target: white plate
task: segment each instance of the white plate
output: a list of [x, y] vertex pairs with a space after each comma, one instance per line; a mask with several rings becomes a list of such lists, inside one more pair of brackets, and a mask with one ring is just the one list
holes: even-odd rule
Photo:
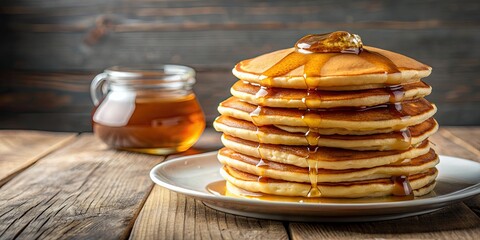
[[161, 163], [153, 168], [150, 173], [151, 179], [159, 185], [176, 192], [191, 196], [202, 201], [209, 207], [232, 214], [259, 218], [292, 221], [318, 221], [339, 222], [370, 221], [385, 220], [417, 215], [435, 211], [450, 204], [460, 201], [480, 193], [480, 163], [454, 157], [440, 156], [440, 163], [437, 167], [439, 173], [435, 190], [436, 196], [405, 201], [372, 203], [319, 203], [277, 202], [246, 199], [214, 195], [207, 190], [207, 185], [213, 182], [223, 180], [219, 173], [221, 166], [216, 157], [216, 151], [202, 154], [183, 157]]

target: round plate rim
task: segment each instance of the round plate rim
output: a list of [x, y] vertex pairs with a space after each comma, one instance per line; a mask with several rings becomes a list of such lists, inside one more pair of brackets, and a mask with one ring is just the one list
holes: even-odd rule
[[[368, 209], [406, 207], [418, 207], [435, 204], [451, 202], [456, 202], [473, 196], [480, 193], [480, 183], [475, 184], [463, 189], [443, 195], [429, 198], [417, 199], [407, 201], [371, 203], [323, 203], [319, 204], [315, 203], [301, 203], [291, 202], [269, 201], [263, 201], [237, 198], [225, 196], [219, 196], [185, 188], [168, 183], [157, 178], [157, 172], [160, 169], [169, 165], [195, 158], [216, 156], [217, 151], [214, 151], [205, 153], [179, 157], [177, 158], [162, 162], [151, 169], [150, 174], [152, 181], [159, 185], [175, 192], [187, 195], [201, 200], [214, 201], [221, 201], [227, 203], [232, 203], [253, 204], [259, 206], [271, 206], [274, 204], [279, 207], [299, 207], [304, 209], [315, 208], [335, 209], [342, 208]], [[455, 161], [466, 161], [480, 165], [478, 162], [466, 159], [451, 156], [439, 155], [440, 159], [445, 158], [455, 159]]]

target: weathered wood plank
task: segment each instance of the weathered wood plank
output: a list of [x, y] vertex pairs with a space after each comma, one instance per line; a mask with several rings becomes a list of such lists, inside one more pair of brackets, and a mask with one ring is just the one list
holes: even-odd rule
[[298, 240], [302, 239], [476, 239], [480, 234], [480, 219], [467, 207], [463, 204], [455, 204], [439, 211], [429, 214], [395, 220], [363, 223], [321, 223], [317, 224], [295, 223], [290, 223], [288, 226], [291, 232], [292, 239]]
[[35, 130], [58, 131], [92, 132], [91, 119], [91, 114], [89, 113], [80, 114], [76, 113], [3, 113], [0, 117], [0, 129], [28, 129]]
[[5, 239], [19, 238], [28, 239], [38, 238], [45, 239], [51, 239], [62, 238], [119, 239], [128, 237], [134, 221], [153, 185], [148, 176], [149, 170], [165, 158], [161, 156], [155, 156], [110, 150], [102, 143], [90, 134], [81, 134], [76, 141], [40, 160], [35, 165], [20, 173], [17, 177], [0, 188], [0, 238]]
[[74, 138], [78, 134], [72, 133], [58, 133], [29, 131], [10, 131], [4, 130], [0, 132], [0, 187], [11, 179], [18, 173], [31, 165], [41, 158], [66, 144]]
[[[437, 26], [442, 25], [440, 21], [430, 21], [433, 19], [444, 19], [451, 22], [460, 22], [475, 19], [478, 2], [471, 0], [466, 0], [454, 2], [437, 2], [433, 5], [428, 2], [421, 2], [410, 0], [399, 2], [372, 2], [367, 0], [355, 1], [345, 1], [341, 4], [335, 1], [310, 1], [306, 0], [294, 1], [264, 1], [258, 2], [247, 1], [141, 1], [123, 0], [109, 1], [87, 0], [80, 3], [68, 1], [60, 3], [53, 0], [41, 1], [10, 1], [6, 0], [3, 4], [4, 8], [1, 12], [20, 17], [23, 22], [33, 22], [38, 19], [41, 14], [44, 18], [43, 23], [60, 23], [64, 17], [84, 17], [106, 12], [120, 14], [134, 18], [158, 20], [169, 24], [182, 22], [199, 23], [234, 23], [238, 22], [255, 23], [257, 27], [262, 27], [262, 23], [269, 22], [290, 22], [294, 23], [315, 21], [324, 22], [331, 25], [340, 22], [353, 22], [364, 23], [370, 21], [388, 21], [392, 22], [411, 21], [426, 21], [430, 20], [429, 26]], [[451, 11], [444, 12], [445, 8]], [[303, 26], [296, 24], [297, 28]], [[83, 25], [77, 24], [78, 28]]]
[[175, 193], [159, 186], [155, 186], [138, 217], [129, 239], [288, 239], [287, 233], [282, 223], [280, 222], [241, 217], [223, 213], [209, 208], [199, 201], [193, 199], [180, 194]]
[[[433, 92], [429, 99], [438, 104], [439, 110], [437, 117], [442, 125], [480, 125], [480, 112], [476, 110], [480, 99], [478, 93], [480, 84], [478, 76], [480, 49], [474, 47], [480, 40], [480, 31], [475, 31], [480, 25], [480, 2], [472, 0], [449, 2], [441, 1], [435, 3], [411, 0], [398, 2], [347, 1], [340, 4], [336, 1], [264, 1], [260, 2], [226, 1], [137, 1], [127, 0], [43, 1], [24, 0], [18, 1], [7, 0], [0, 3], [0, 52], [7, 57], [0, 59], [0, 69], [17, 70], [16, 74], [1, 80], [0, 111], [23, 113], [43, 112], [73, 114], [88, 114], [92, 106], [88, 94], [88, 85], [94, 73], [114, 65], [132, 65], [170, 63], [190, 65], [200, 70], [196, 89], [209, 121], [214, 120], [216, 104], [228, 95], [228, 88], [235, 79], [229, 72], [234, 64], [241, 60], [279, 49], [291, 47], [298, 38], [308, 33], [332, 31], [342, 29], [360, 34], [366, 44], [392, 50], [415, 58], [432, 66], [434, 70], [427, 80], [433, 87]], [[38, 127], [34, 121], [26, 120], [18, 127], [54, 130], [54, 126]], [[64, 130], [83, 130], [90, 129], [88, 125], [75, 129], [79, 121], [66, 123], [73, 128]], [[9, 122], [5, 128], [15, 126], [15, 122]], [[44, 72], [39, 74], [31, 70]]]
[[468, 145], [469, 150], [477, 153], [477, 160], [480, 161], [480, 127], [449, 127], [447, 128], [446, 128], [453, 136], [462, 140], [458, 143], [462, 145], [463, 146]]
[[[450, 129], [452, 127], [443, 127], [441, 126], [438, 132], [434, 135], [429, 138], [432, 143], [434, 144], [433, 147], [436, 151], [439, 154], [458, 157], [480, 162], [480, 152], [478, 148], [473, 145], [476, 140], [473, 140], [480, 138], [480, 135], [478, 130], [480, 127], [469, 127], [471, 134], [459, 135], [454, 135]], [[470, 143], [471, 139], [474, 142]]]
[[87, 37], [88, 32], [62, 33], [47, 33], [15, 32], [16, 41], [12, 44], [12, 58], [11, 65], [6, 67], [24, 70], [53, 71], [59, 72], [67, 70], [82, 71], [99, 71], [113, 65], [149, 64], [172, 63], [188, 65], [199, 68], [213, 68], [225, 70], [231, 69], [238, 61], [280, 49], [292, 47], [297, 40], [306, 34], [328, 32], [344, 29], [357, 33], [361, 36], [365, 44], [395, 51], [412, 57], [433, 66], [434, 70], [432, 77], [450, 80], [466, 78], [474, 82], [475, 67], [479, 64], [478, 57], [480, 50], [471, 47], [480, 39], [480, 33], [467, 28], [460, 27], [448, 30], [443, 29], [421, 30], [414, 31], [410, 29], [400, 30], [394, 30], [386, 28], [368, 29], [356, 29], [346, 24], [343, 28], [327, 27], [314, 27], [305, 29], [253, 30], [249, 29], [186, 31], [151, 31], [147, 29], [137, 32], [107, 32], [96, 40], [95, 44], [86, 44], [83, 39]]
[[[136, 221], [129, 239], [288, 239], [287, 233], [281, 222], [272, 221], [241, 217], [223, 213], [206, 207], [202, 202], [168, 190], [159, 186], [155, 186], [145, 203]], [[206, 151], [215, 150], [221, 147], [220, 134], [210, 129], [205, 132], [197, 145], [188, 152], [179, 155], [169, 156], [170, 159], [180, 156], [188, 155]]]

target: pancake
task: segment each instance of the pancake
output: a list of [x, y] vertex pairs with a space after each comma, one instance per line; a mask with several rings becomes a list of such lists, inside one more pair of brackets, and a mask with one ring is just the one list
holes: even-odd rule
[[[438, 157], [432, 149], [427, 153], [415, 158], [386, 165], [378, 166], [370, 168], [354, 169], [348, 169], [336, 170], [319, 168], [314, 171], [316, 175], [315, 180], [320, 183], [333, 182], [347, 182], [367, 180], [382, 178], [389, 178], [395, 176], [401, 176], [412, 175], [424, 172], [429, 169], [435, 167], [438, 163]], [[226, 148], [219, 150], [218, 157], [219, 161], [223, 164], [247, 173], [264, 177], [292, 182], [296, 182], [311, 183], [311, 168], [303, 168], [291, 165], [274, 162], [245, 155]]]
[[[240, 188], [251, 192], [255, 192], [269, 194], [284, 196], [296, 196], [307, 197], [311, 189], [311, 185], [307, 183], [290, 182], [286, 181], [268, 178], [259, 178], [259, 176], [243, 172], [237, 169], [225, 165], [220, 172], [223, 177], [230, 183]], [[322, 197], [335, 198], [349, 198], [372, 197], [377, 197], [393, 195], [396, 187], [395, 183], [390, 177], [370, 180], [349, 182], [329, 183], [319, 183], [318, 186]], [[408, 181], [413, 190], [417, 190], [434, 183], [436, 177], [438, 173], [436, 168], [431, 168], [425, 172], [408, 176]], [[427, 193], [430, 191], [421, 191], [423, 192], [414, 191], [415, 196], [419, 196]], [[427, 189], [433, 189], [433, 186]]]
[[332, 135], [336, 134], [343, 135], [369, 135], [383, 133], [388, 133], [396, 130], [392, 128], [375, 129], [363, 130], [351, 130], [340, 128], [318, 128], [300, 127], [294, 126], [276, 125], [272, 125], [274, 126], [285, 131], [293, 133], [305, 133], [309, 132], [313, 133], [317, 133], [321, 135]]
[[431, 72], [431, 67], [400, 54], [377, 48], [365, 46], [360, 54], [322, 53], [301, 54], [294, 48], [285, 49], [262, 55], [255, 58], [242, 61], [236, 65], [232, 71], [237, 78], [267, 87], [275, 87], [297, 89], [307, 89], [312, 88], [333, 90], [332, 89], [351, 90], [377, 88], [386, 84], [391, 85], [418, 81], [420, 79], [428, 76]]
[[367, 108], [343, 109], [334, 109], [325, 111], [319, 110], [305, 111], [307, 110], [281, 108], [261, 107], [242, 101], [236, 97], [232, 97], [219, 104], [218, 111], [224, 116], [228, 116], [248, 121], [254, 121], [257, 126], [272, 125], [280, 125], [319, 128], [344, 129], [358, 131], [366, 131], [387, 128], [393, 130], [398, 130], [410, 126], [418, 124], [432, 117], [436, 112], [436, 107], [423, 98], [412, 101], [407, 101], [396, 104], [381, 105]]
[[434, 188], [436, 183], [435, 181], [427, 185], [418, 189], [413, 189], [413, 196], [391, 196], [393, 195], [385, 196], [370, 197], [356, 198], [337, 198], [317, 197], [313, 198], [297, 196], [282, 196], [262, 193], [256, 192], [252, 192], [239, 188], [229, 182], [225, 182], [225, 188], [223, 194], [230, 197], [250, 199], [265, 201], [288, 202], [304, 203], [313, 204], [322, 204], [326, 203], [343, 204], [381, 203], [388, 202], [406, 201], [414, 198], [414, 196], [423, 196], [429, 194]]
[[306, 108], [305, 101], [308, 98], [309, 108], [324, 108], [347, 107], [357, 107], [372, 106], [384, 104], [411, 100], [425, 97], [431, 93], [431, 87], [420, 81], [402, 85], [398, 85], [368, 90], [346, 91], [332, 91], [312, 90], [308, 91], [299, 89], [271, 88], [265, 88], [258, 85], [254, 85], [244, 81], [238, 81], [232, 86], [231, 91], [232, 95], [242, 100], [254, 105], [263, 106], [285, 108]]
[[394, 163], [406, 159], [411, 159], [425, 154], [430, 151], [430, 145], [428, 141], [424, 141], [416, 147], [412, 147], [406, 150], [382, 151], [359, 151], [335, 148], [319, 147], [313, 153], [306, 146], [294, 146], [259, 143], [245, 140], [224, 134], [222, 137], [222, 142], [224, 146], [236, 152], [262, 159], [304, 168], [308, 167], [307, 161], [316, 161], [315, 165], [319, 168], [330, 169], [350, 169], [374, 167]]
[[[432, 118], [419, 124], [408, 128], [404, 131], [370, 135], [320, 135], [315, 138], [315, 146], [330, 147], [358, 150], [405, 150], [420, 143], [436, 132], [438, 128], [437, 122]], [[313, 144], [304, 134], [287, 132], [273, 126], [264, 126], [258, 127], [251, 122], [246, 121], [226, 116], [220, 116], [214, 122], [214, 126], [216, 130], [232, 136], [251, 141], [270, 144], [277, 144], [299, 146], [308, 146]]]

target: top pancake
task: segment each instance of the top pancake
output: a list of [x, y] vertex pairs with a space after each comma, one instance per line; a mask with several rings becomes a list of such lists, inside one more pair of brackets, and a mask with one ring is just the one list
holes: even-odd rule
[[255, 58], [242, 61], [236, 65], [232, 71], [235, 76], [242, 80], [268, 87], [274, 87], [300, 89], [306, 89], [313, 88], [331, 90], [373, 89], [387, 85], [391, 85], [417, 81], [422, 78], [427, 77], [431, 72], [431, 67], [406, 56], [400, 54], [377, 48], [364, 46], [363, 51], [358, 54], [346, 53], [314, 53], [306, 54], [298, 52], [295, 48], [285, 49], [262, 55]]

